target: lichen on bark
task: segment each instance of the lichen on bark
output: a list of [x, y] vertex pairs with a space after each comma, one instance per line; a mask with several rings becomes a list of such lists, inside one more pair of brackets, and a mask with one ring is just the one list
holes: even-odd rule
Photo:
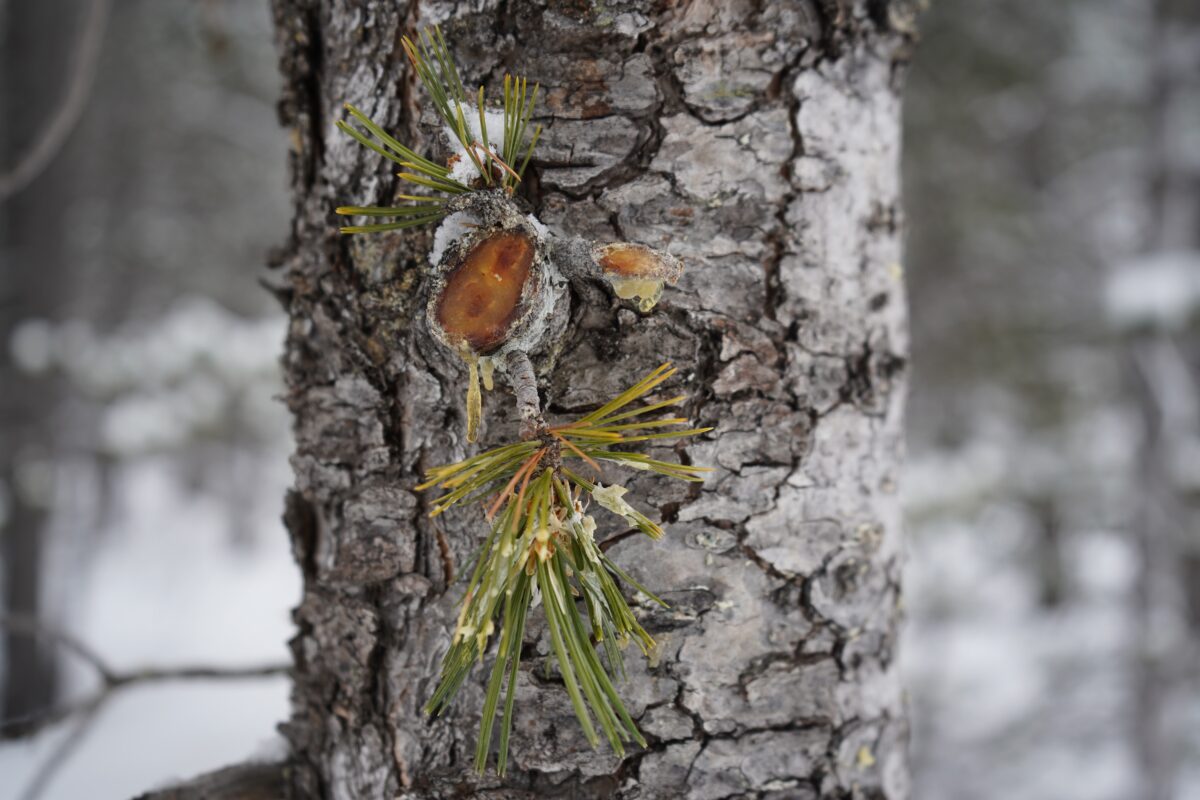
[[[285, 89], [280, 111], [293, 143], [294, 228], [278, 259], [286, 273], [288, 402], [296, 421], [295, 482], [285, 514], [305, 584], [297, 622], [289, 784], [296, 797], [882, 797], [907, 797], [906, 724], [895, 662], [900, 546], [897, 480], [907, 345], [898, 224], [898, 85], [907, 41], [896, 26], [907, 5], [881, 2], [694, 3], [683, 6], [423, 2], [344, 5], [321, 0], [274, 0]], [[347, 196], [388, 200], [397, 187], [387, 165], [333, 128], [342, 103], [352, 102], [389, 130], [423, 142], [415, 84], [399, 45], [400, 35], [440, 22], [469, 80], [496, 82], [513, 65], [543, 85], [545, 134], [525, 192], [540, 220], [559, 237], [635, 241], [671, 252], [689, 268], [649, 316], [594, 281], [571, 279], [563, 345], [541, 390], [549, 413], [587, 409], [667, 359], [688, 366], [686, 416], [717, 427], [715, 439], [674, 447], [669, 456], [719, 468], [699, 490], [634, 473], [626, 483], [670, 522], [668, 538], [656, 544], [618, 535], [607, 546], [645, 584], [663, 588], [671, 609], [635, 608], [660, 645], [646, 670], [632, 670], [620, 691], [651, 745], [619, 761], [585, 746], [567, 701], [529, 661], [521, 672], [510, 771], [505, 780], [472, 778], [469, 764], [483, 677], [465, 686], [458, 713], [430, 722], [421, 711], [453, 629], [458, 574], [478, 543], [474, 511], [427, 519], [428, 500], [413, 491], [423, 469], [467, 454], [460, 397], [465, 368], [425, 332], [419, 276], [431, 231], [340, 241], [330, 210]], [[512, 400], [486, 396], [483, 434], [516, 438]], [[534, 654], [547, 648], [541, 630], [531, 625], [526, 645]]]

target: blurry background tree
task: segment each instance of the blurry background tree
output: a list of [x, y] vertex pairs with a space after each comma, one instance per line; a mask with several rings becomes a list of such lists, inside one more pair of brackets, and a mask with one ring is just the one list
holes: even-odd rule
[[[298, 583], [278, 521], [281, 494], [287, 482], [287, 418], [279, 403], [278, 353], [285, 332], [277, 302], [255, 284], [268, 249], [286, 228], [285, 151], [274, 112], [280, 87], [267, 7], [229, 0], [194, 2], [56, 0], [0, 3], [0, 187], [9, 195], [0, 197], [0, 579], [4, 622], [36, 613], [48, 631], [59, 626], [78, 635], [116, 671], [191, 665], [234, 666], [282, 662]], [[77, 755], [43, 788], [56, 797], [129, 796], [158, 780], [235, 759], [268, 739], [287, 706], [284, 677], [244, 683], [168, 685], [122, 690], [93, 715]], [[33, 638], [22, 625], [3, 625], [0, 658], [3, 736], [28, 729], [48, 711], [69, 707], [100, 688], [97, 673], [50, 637]], [[0, 798], [19, 797], [41, 764], [75, 733], [80, 717], [0, 748]], [[41, 171], [14, 182], [58, 118], [77, 120]], [[89, 39], [98, 38], [94, 59], [88, 59]]]
[[1059, 3], [961, 1], [936, 3], [925, 17], [906, 99], [906, 192], [915, 362], [909, 424], [910, 464], [905, 494], [910, 516], [909, 637], [903, 650], [912, 684], [916, 784], [922, 797], [1185, 798], [1200, 791], [1200, 687], [1197, 674], [1196, 505], [1200, 460], [1196, 423], [1197, 345], [1200, 130], [1200, 49], [1194, 2], [1124, 0], [1069, 0]]

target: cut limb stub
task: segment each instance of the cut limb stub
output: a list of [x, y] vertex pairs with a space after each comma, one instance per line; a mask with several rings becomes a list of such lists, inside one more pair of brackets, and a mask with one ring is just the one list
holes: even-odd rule
[[467, 395], [467, 441], [476, 442], [483, 409], [480, 381], [490, 390], [493, 370], [497, 366], [506, 371], [515, 353], [528, 357], [543, 341], [548, 319], [563, 296], [562, 280], [544, 256], [544, 243], [538, 230], [518, 213], [501, 213], [490, 217], [453, 241], [437, 265], [426, 316], [431, 330], [440, 341], [461, 356], [468, 366], [469, 380]]
[[445, 205], [449, 213], [434, 238], [449, 242], [434, 248], [435, 263], [427, 316], [432, 334], [468, 364], [467, 441], [476, 442], [482, 415], [481, 382], [490, 389], [492, 370], [499, 366], [514, 391], [523, 439], [535, 438], [544, 426], [537, 394], [537, 378], [530, 359], [554, 351], [556, 338], [565, 330], [567, 311], [566, 278], [608, 281], [620, 299], [638, 299], [642, 313], [654, 308], [666, 283], [675, 283], [684, 271], [679, 259], [663, 251], [635, 243], [600, 244], [577, 237], [563, 238], [551, 234], [502, 190], [478, 190], [459, 195]]
[[523, 295], [532, 275], [535, 243], [521, 231], [503, 231], [482, 239], [475, 244], [461, 261], [448, 272], [443, 290], [437, 298], [435, 311], [436, 321], [449, 340], [467, 344], [474, 355], [487, 355], [500, 347], [510, 335], [511, 329], [522, 313]]
[[650, 311], [661, 296], [664, 283], [674, 284], [683, 272], [683, 266], [679, 259], [665, 252], [635, 243], [611, 243], [594, 247], [592, 254], [604, 277], [609, 281], [618, 297], [625, 299], [640, 298], [639, 307], [644, 313]]

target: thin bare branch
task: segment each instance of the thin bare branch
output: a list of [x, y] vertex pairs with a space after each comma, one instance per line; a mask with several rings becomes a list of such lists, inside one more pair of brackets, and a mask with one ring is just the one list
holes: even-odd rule
[[76, 126], [86, 105], [94, 78], [112, 0], [93, 0], [80, 35], [66, 93], [44, 130], [37, 134], [28, 150], [20, 157], [12, 170], [0, 174], [0, 202], [28, 186], [54, 159]]
[[26, 785], [20, 796], [20, 800], [38, 800], [43, 794], [53, 778], [71, 757], [86, 738], [99, 715], [100, 708], [103, 704], [103, 695], [96, 695], [93, 702], [83, 710], [78, 721], [66, 737], [44, 759]]
[[0, 627], [22, 634], [47, 640], [79, 657], [95, 669], [100, 679], [99, 688], [81, 698], [55, 706], [38, 713], [0, 720], [0, 740], [27, 737], [64, 720], [96, 711], [118, 690], [134, 685], [172, 681], [212, 680], [216, 681], [252, 679], [286, 674], [290, 667], [285, 664], [271, 664], [227, 667], [211, 665], [185, 665], [177, 667], [149, 667], [131, 670], [116, 670], [78, 638], [61, 629], [26, 615], [0, 615]]
[[114, 674], [109, 665], [93, 650], [79, 639], [68, 632], [48, 622], [27, 614], [0, 614], [0, 627], [16, 633], [47, 641], [80, 658], [94, 668], [105, 682], [110, 681]]
[[27, 737], [64, 720], [78, 717], [78, 723], [41, 763], [19, 797], [23, 800], [38, 800], [55, 775], [66, 763], [82, 743], [108, 700], [122, 689], [135, 685], [171, 681], [212, 680], [216, 681], [252, 679], [286, 674], [290, 668], [285, 663], [234, 667], [207, 666], [151, 667], [125, 671], [114, 670], [104, 659], [77, 637], [59, 628], [27, 615], [0, 614], [0, 627], [24, 635], [46, 640], [82, 659], [95, 669], [100, 679], [99, 687], [82, 698], [50, 708], [40, 713], [0, 721], [0, 740]]

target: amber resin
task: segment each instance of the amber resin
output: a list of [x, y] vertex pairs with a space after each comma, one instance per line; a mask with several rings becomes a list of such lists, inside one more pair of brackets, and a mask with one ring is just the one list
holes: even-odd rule
[[527, 283], [531, 279], [536, 245], [529, 236], [519, 231], [505, 231], [488, 237], [474, 245], [460, 263], [449, 272], [436, 306], [436, 320], [449, 340], [466, 344], [474, 354], [483, 355], [492, 352], [505, 342], [522, 313], [522, 296]]
[[674, 283], [682, 272], [682, 264], [670, 254], [641, 245], [629, 243], [614, 243], [597, 247], [595, 251], [596, 260], [618, 296], [624, 299], [640, 298], [640, 309], [645, 312], [651, 310], [661, 295], [664, 283]]
[[605, 272], [626, 278], [660, 277], [662, 260], [660, 255], [650, 248], [641, 245], [622, 243], [605, 245], [602, 249], [598, 259]]

